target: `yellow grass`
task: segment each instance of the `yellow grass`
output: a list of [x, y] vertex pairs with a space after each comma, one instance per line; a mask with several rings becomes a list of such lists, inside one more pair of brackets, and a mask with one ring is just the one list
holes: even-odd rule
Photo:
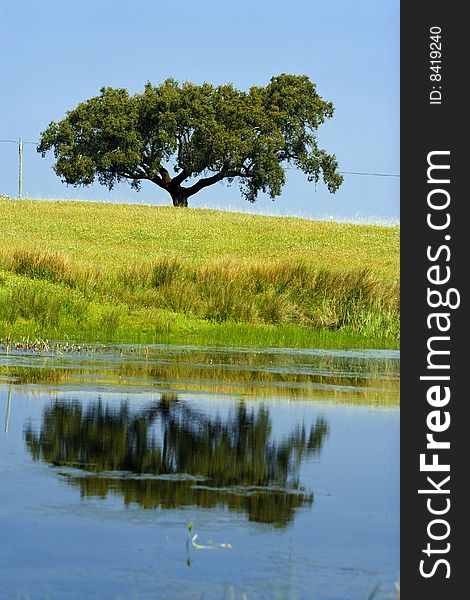
[[317, 269], [327, 269], [341, 272], [355, 268], [366, 269], [378, 277], [398, 281], [399, 275], [399, 226], [390, 227], [315, 221], [296, 218], [274, 217], [200, 209], [180, 209], [124, 204], [111, 204], [63, 201], [0, 200], [1, 252], [10, 255], [17, 249], [41, 249], [62, 253], [74, 262], [78, 261], [113, 269], [138, 262], [154, 260], [161, 257], [176, 257], [200, 264], [224, 258], [245, 262], [273, 261], [281, 258], [305, 260]]

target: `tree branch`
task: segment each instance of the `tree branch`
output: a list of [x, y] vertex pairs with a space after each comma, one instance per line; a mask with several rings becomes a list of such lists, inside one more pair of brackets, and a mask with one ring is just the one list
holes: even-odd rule
[[172, 180], [171, 184], [179, 185], [189, 176], [189, 172], [188, 174], [185, 169], [182, 169]]
[[165, 167], [161, 166], [160, 165], [159, 170], [160, 176], [164, 184], [167, 185], [171, 183], [172, 179], [168, 171]]
[[160, 187], [164, 189], [168, 188], [167, 187], [163, 180], [160, 176], [155, 174], [154, 176], [148, 178], [150, 181], [154, 183]]
[[214, 184], [228, 176], [224, 171], [222, 171], [212, 176], [207, 178], [203, 178], [198, 181], [193, 185], [187, 188], [186, 189], [186, 193], [187, 197], [194, 195], [202, 189], [206, 187]]
[[156, 183], [167, 190], [170, 187], [176, 187], [180, 185], [189, 175], [185, 169], [182, 169], [176, 176], [172, 178], [168, 170], [164, 167], [160, 165], [159, 170], [160, 176], [156, 176], [157, 180], [151, 179]]
[[[149, 170], [145, 170], [140, 167], [133, 173], [126, 171], [121, 171], [116, 173], [121, 177], [133, 180], [147, 180], [152, 182], [165, 189], [167, 189], [162, 179], [158, 174], [152, 175]], [[113, 172], [110, 168], [107, 172]]]

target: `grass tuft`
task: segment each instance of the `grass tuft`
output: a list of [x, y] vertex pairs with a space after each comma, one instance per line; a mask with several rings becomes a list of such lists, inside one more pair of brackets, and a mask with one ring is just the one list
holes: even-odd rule
[[11, 268], [13, 272], [32, 278], [45, 279], [54, 282], [63, 280], [70, 268], [67, 258], [63, 255], [58, 253], [34, 249], [19, 249], [14, 251], [11, 261]]

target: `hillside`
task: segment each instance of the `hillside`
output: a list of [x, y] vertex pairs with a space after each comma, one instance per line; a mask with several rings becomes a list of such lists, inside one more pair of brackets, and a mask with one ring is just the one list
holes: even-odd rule
[[118, 341], [150, 343], [174, 342], [309, 346], [313, 343], [397, 346], [399, 329], [399, 228], [312, 221], [296, 218], [261, 216], [201, 209], [181, 209], [124, 204], [0, 199], [0, 219], [3, 233], [0, 245], [0, 331], [2, 336], [69, 337], [91, 341]]

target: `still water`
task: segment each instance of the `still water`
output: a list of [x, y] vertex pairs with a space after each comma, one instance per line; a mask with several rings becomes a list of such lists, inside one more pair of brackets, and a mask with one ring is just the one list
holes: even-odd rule
[[46, 351], [4, 349], [0, 351], [0, 415], [3, 431], [0, 437], [0, 599], [92, 599], [245, 600], [266, 599], [359, 600], [396, 598], [395, 584], [399, 579], [399, 354], [393, 351], [323, 351], [198, 349], [186, 347], [57, 348]]

